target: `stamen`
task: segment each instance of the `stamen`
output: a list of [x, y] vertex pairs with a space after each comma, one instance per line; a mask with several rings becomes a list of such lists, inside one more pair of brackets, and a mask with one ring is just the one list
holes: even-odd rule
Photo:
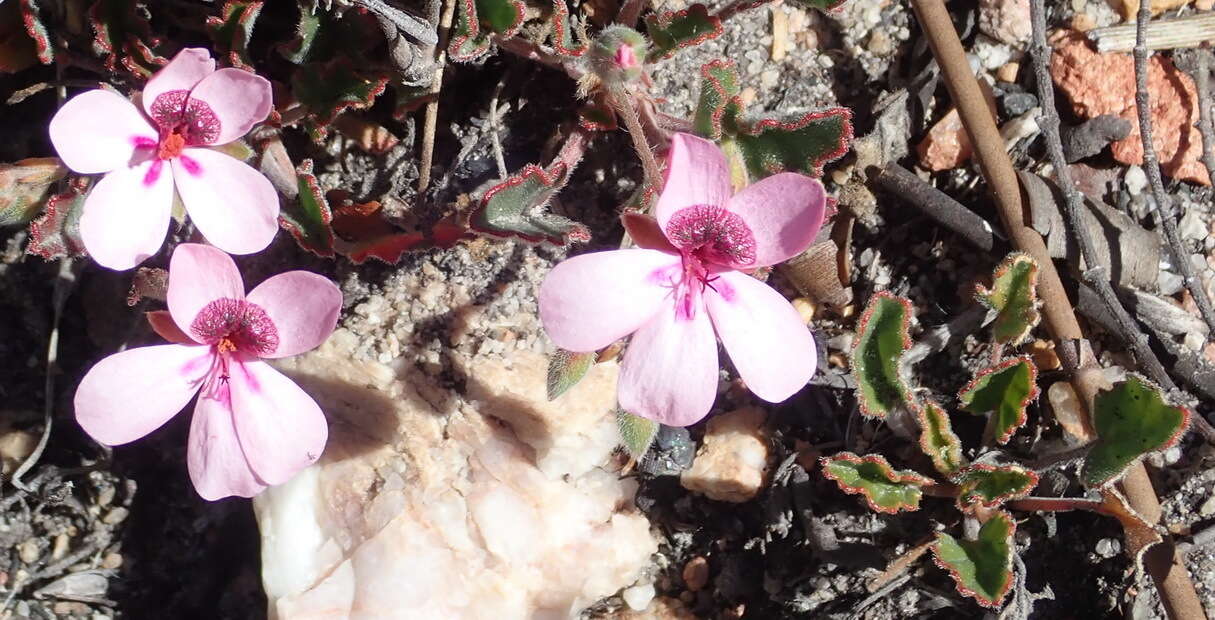
[[224, 298], [211, 301], [198, 314], [190, 326], [191, 332], [202, 342], [214, 345], [221, 358], [226, 358], [228, 354], [240, 352], [262, 356], [270, 354], [278, 347], [279, 339], [275, 325], [265, 311], [258, 305], [242, 300]]

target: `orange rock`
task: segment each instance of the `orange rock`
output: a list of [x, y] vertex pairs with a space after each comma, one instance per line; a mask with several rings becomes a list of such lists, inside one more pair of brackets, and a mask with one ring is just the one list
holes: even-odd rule
[[920, 162], [923, 167], [934, 172], [958, 167], [972, 155], [972, 146], [966, 133], [957, 108], [951, 110], [934, 124], [917, 148]]
[[[1139, 0], [1110, 0], [1111, 6], [1119, 11], [1124, 20], [1131, 22], [1136, 21], [1137, 13], [1140, 6]], [[1154, 16], [1166, 11], [1186, 6], [1192, 0], [1151, 0], [1150, 6], [1151, 14]]]
[[[1136, 113], [1133, 59], [1131, 55], [1122, 53], [1096, 53], [1082, 33], [1068, 31], [1053, 39], [1054, 53], [1051, 60], [1051, 75], [1057, 85], [1063, 90], [1079, 116], [1087, 119], [1103, 114], [1117, 115], [1131, 122], [1133, 130], [1128, 137], [1110, 145], [1115, 159], [1125, 164], [1142, 164], [1143, 152]], [[1197, 91], [1190, 77], [1175, 67], [1172, 61], [1158, 54], [1149, 60], [1148, 89], [1150, 94], [1154, 144], [1164, 175], [1210, 186], [1208, 173], [1200, 162], [1201, 136], [1194, 124], [1198, 117]]]

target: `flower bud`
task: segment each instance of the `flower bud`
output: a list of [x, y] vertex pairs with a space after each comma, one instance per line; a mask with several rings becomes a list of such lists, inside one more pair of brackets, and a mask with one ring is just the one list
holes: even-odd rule
[[593, 71], [606, 83], [618, 85], [634, 81], [641, 77], [648, 43], [644, 36], [632, 29], [624, 26], [616, 25], [607, 28], [600, 33], [591, 46], [589, 54], [589, 60]]

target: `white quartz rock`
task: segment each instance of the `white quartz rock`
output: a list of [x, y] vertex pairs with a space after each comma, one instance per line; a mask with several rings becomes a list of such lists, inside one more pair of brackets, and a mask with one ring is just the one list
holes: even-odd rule
[[552, 404], [545, 400], [545, 357], [531, 352], [508, 353], [508, 359], [458, 358], [453, 365], [467, 377], [463, 391], [445, 389], [427, 374], [405, 371], [402, 377], [382, 363], [352, 360], [356, 337], [340, 329], [317, 351], [277, 364], [317, 399], [330, 419], [330, 440], [322, 460], [286, 484], [266, 490], [254, 503], [262, 535], [263, 578], [272, 620], [435, 618], [496, 620], [564, 618], [639, 581], [657, 548], [646, 519], [633, 508], [634, 485], [606, 470], [615, 441], [613, 416], [617, 365], [597, 364], [583, 382]]

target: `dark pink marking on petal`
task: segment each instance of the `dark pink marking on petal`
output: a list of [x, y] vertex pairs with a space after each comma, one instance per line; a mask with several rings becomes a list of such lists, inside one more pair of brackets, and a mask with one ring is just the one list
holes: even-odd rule
[[185, 114], [185, 108], [190, 92], [186, 90], [175, 90], [162, 93], [155, 99], [150, 107], [150, 114], [153, 120], [162, 132], [170, 132], [179, 125]]
[[709, 205], [695, 205], [677, 211], [668, 222], [665, 230], [669, 240], [679, 249], [695, 254], [697, 258], [713, 263], [734, 266], [751, 265], [756, 259], [756, 245], [753, 233], [740, 216], [723, 208]]
[[152, 187], [158, 180], [162, 170], [163, 164], [163, 160], [155, 160], [149, 168], [142, 181], [142, 184], [146, 187]]
[[183, 154], [178, 157], [178, 158], [186, 172], [192, 176], [197, 177], [202, 174], [202, 167], [197, 161]]
[[737, 298], [737, 291], [731, 284], [724, 279], [719, 277], [715, 277], [708, 280], [706, 284], [714, 289], [722, 299], [728, 303], [733, 303]]
[[143, 136], [133, 136], [132, 142], [136, 148], [155, 148], [157, 145], [157, 140]]
[[201, 366], [210, 365], [214, 362], [214, 355], [203, 356], [189, 362], [183, 366], [180, 372], [181, 376], [196, 376]]
[[236, 352], [259, 356], [268, 355], [277, 349], [279, 341], [277, 328], [263, 308], [247, 301], [228, 298], [221, 298], [211, 302], [202, 308], [191, 324], [190, 328], [192, 332], [201, 342], [219, 346], [221, 353]]
[[166, 135], [177, 134], [183, 136], [187, 145], [194, 146], [212, 144], [219, 137], [221, 130], [221, 122], [210, 106], [206, 102], [189, 97], [189, 91], [182, 90], [164, 92], [153, 101], [151, 108], [151, 117], [160, 130], [162, 142]]

